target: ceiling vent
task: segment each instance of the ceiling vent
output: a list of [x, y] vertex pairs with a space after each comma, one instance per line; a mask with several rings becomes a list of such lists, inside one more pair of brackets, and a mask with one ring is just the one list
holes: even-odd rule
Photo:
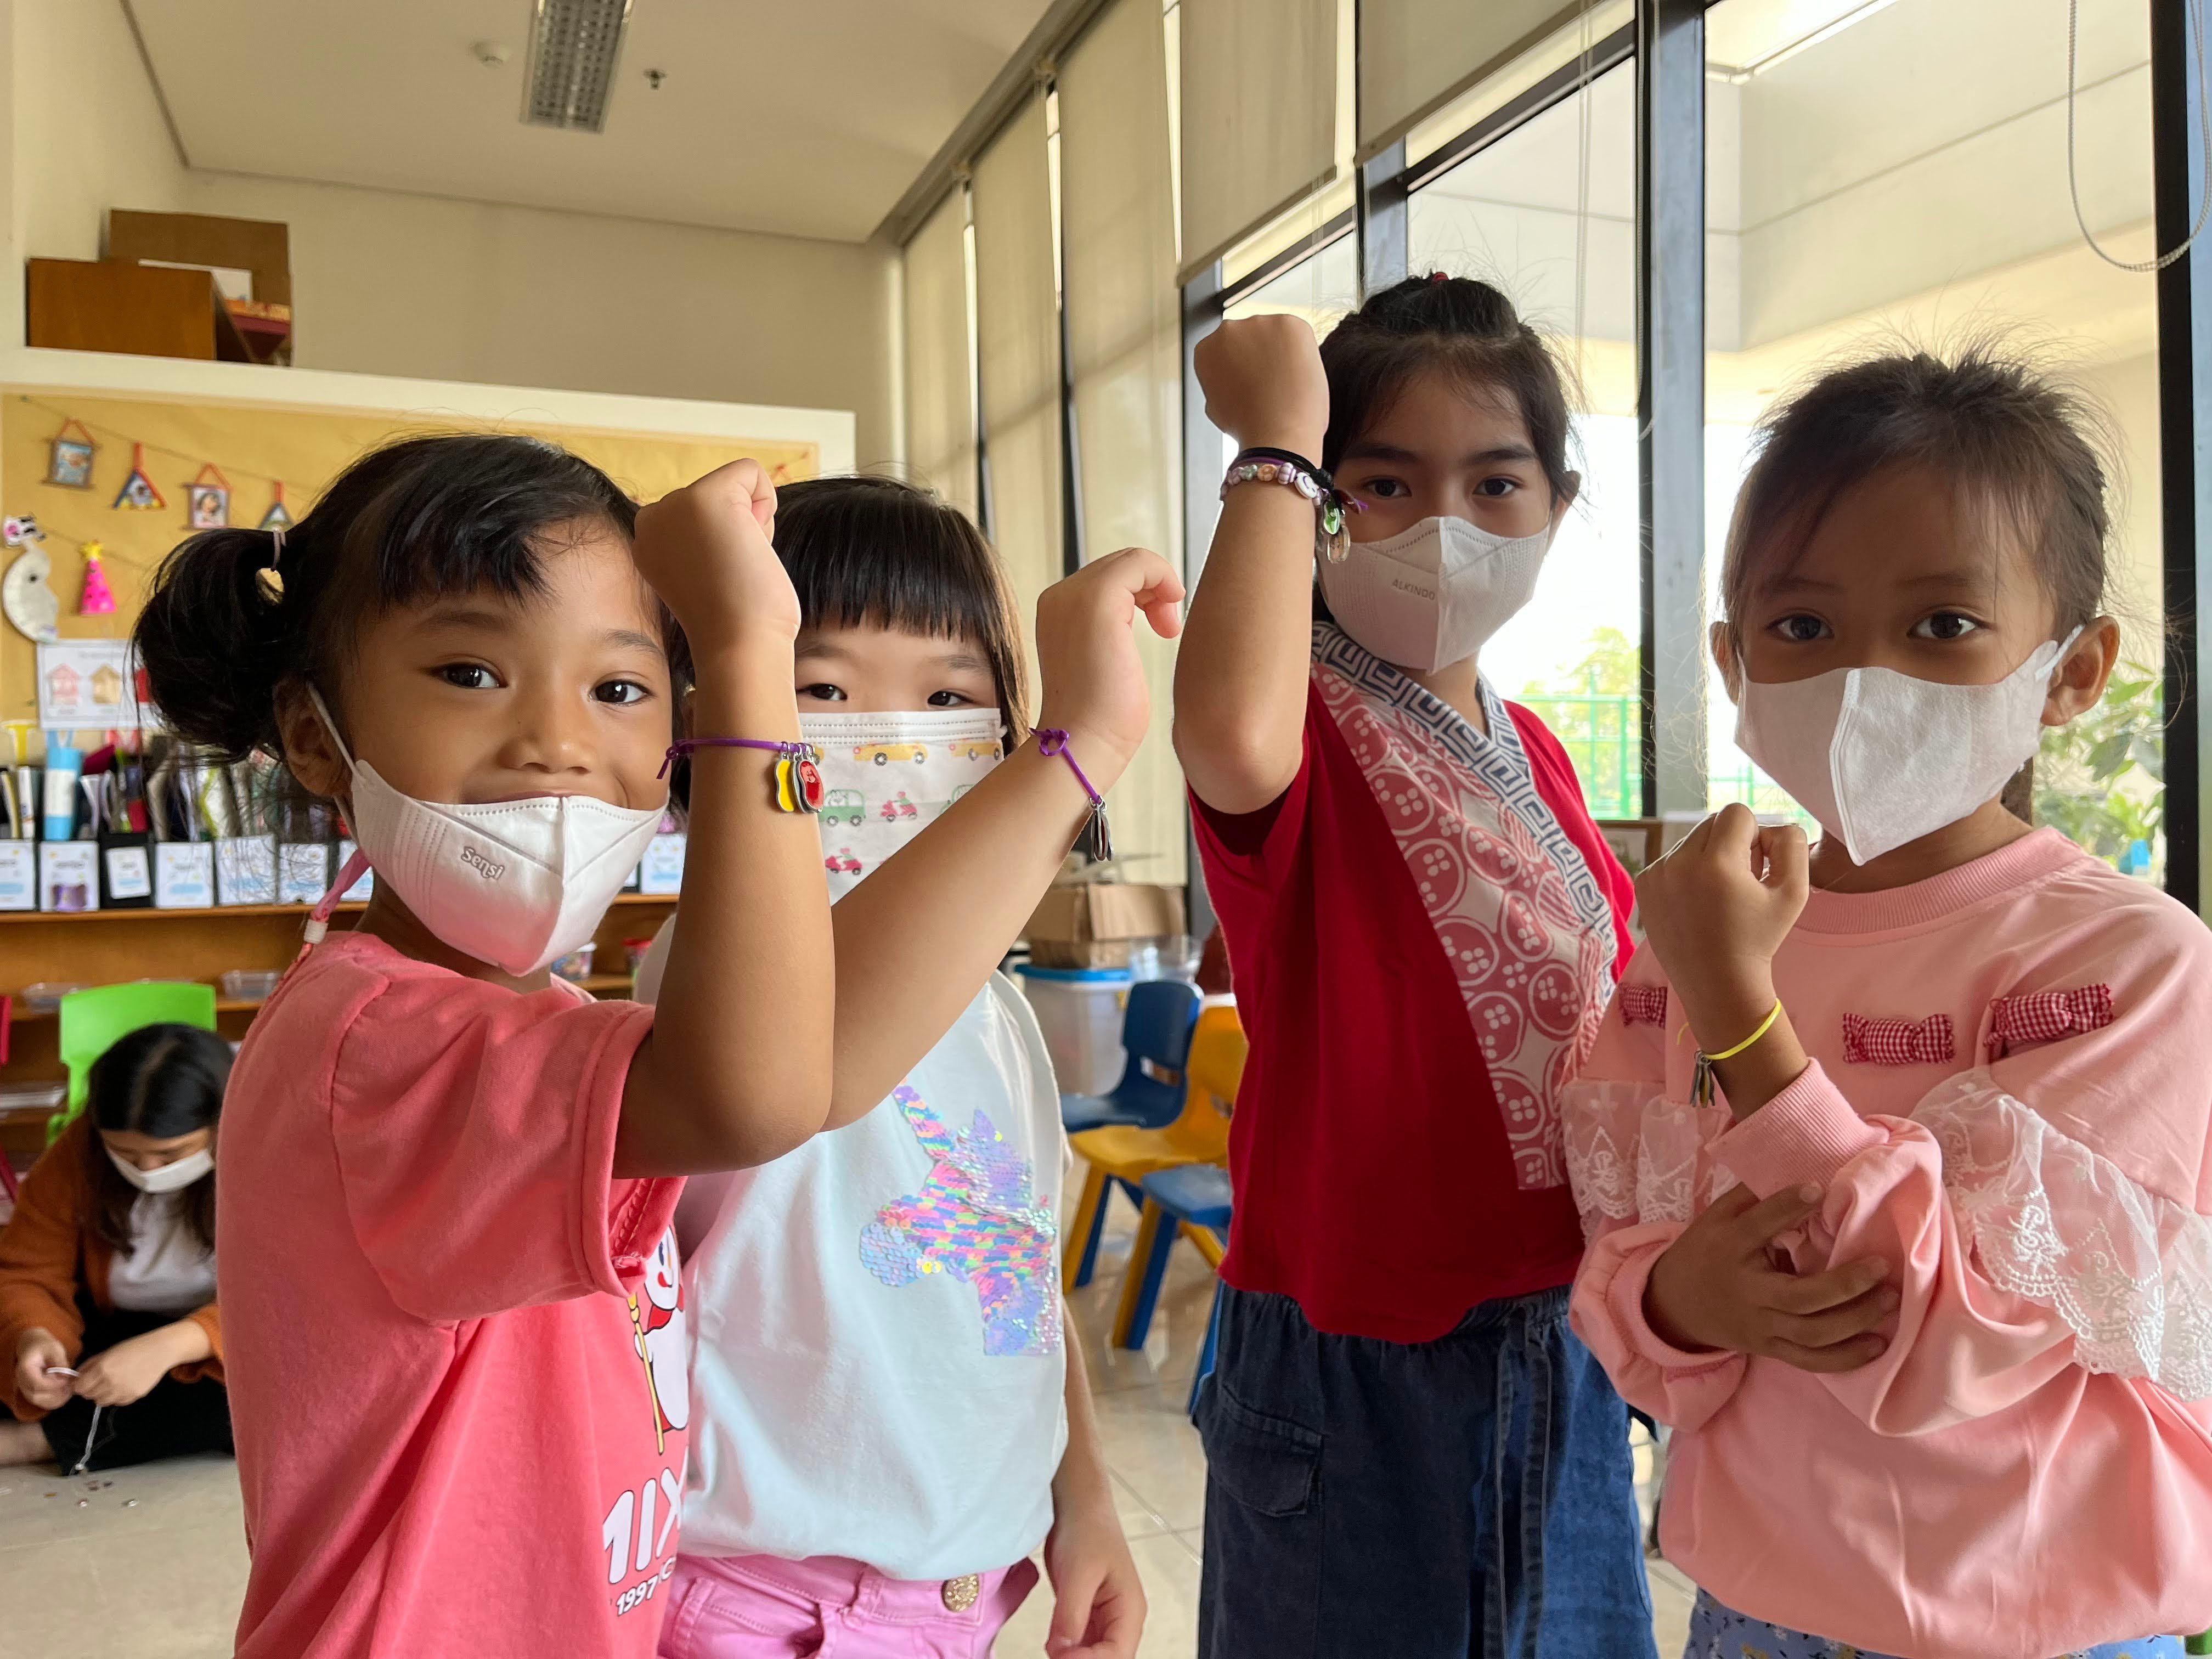
[[630, 0], [537, 0], [532, 27], [523, 118], [526, 124], [596, 133], [603, 131], [610, 93], [617, 65]]

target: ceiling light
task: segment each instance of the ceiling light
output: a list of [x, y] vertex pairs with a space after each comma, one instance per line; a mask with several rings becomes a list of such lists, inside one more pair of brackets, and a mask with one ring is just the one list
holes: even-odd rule
[[1708, 65], [1708, 77], [1741, 85], [1777, 67], [1805, 51], [1832, 40], [1855, 25], [1871, 17], [1894, 3], [1894, 0], [1867, 0], [1821, 27], [1786, 44], [1741, 69], [1717, 63]]
[[523, 118], [526, 124], [595, 132], [603, 131], [610, 91], [617, 65], [630, 0], [536, 0], [530, 40], [530, 55]]

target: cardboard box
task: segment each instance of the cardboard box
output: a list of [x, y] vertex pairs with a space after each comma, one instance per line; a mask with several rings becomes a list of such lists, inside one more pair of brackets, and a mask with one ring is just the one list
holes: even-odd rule
[[1042, 967], [1105, 968], [1127, 966], [1133, 940], [1183, 934], [1187, 927], [1183, 895], [1180, 888], [1128, 884], [1091, 884], [1049, 889], [1031, 917], [1025, 931], [1032, 962]]

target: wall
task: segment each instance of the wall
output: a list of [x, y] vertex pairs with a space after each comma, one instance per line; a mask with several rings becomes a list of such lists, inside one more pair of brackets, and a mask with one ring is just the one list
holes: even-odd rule
[[299, 366], [443, 380], [852, 410], [856, 414], [857, 462], [864, 467], [900, 460], [895, 252], [872, 246], [715, 230], [186, 169], [180, 160], [118, 0], [0, 0], [12, 69], [9, 88], [14, 247], [0, 290], [0, 345], [20, 340], [20, 266], [24, 257], [97, 258], [105, 210], [114, 207], [193, 211], [285, 221], [290, 225]]
[[[152, 574], [163, 556], [187, 535], [185, 486], [204, 462], [213, 462], [231, 484], [231, 522], [258, 525], [280, 479], [289, 511], [303, 517], [318, 494], [346, 464], [368, 447], [409, 431], [451, 428], [452, 424], [376, 412], [342, 413], [99, 398], [9, 386], [0, 390], [0, 499], [9, 512], [36, 515], [53, 569], [49, 582], [60, 603], [59, 631], [64, 638], [125, 637], [135, 622]], [[634, 495], [650, 500], [741, 454], [755, 455], [787, 480], [811, 477], [819, 470], [817, 445], [743, 438], [668, 438], [512, 422], [507, 429], [538, 431], [598, 464]], [[10, 628], [0, 624], [0, 720], [28, 721], [35, 714], [34, 646]], [[46, 483], [49, 441], [66, 415], [83, 423], [97, 443], [92, 489], [78, 489]], [[96, 540], [118, 609], [109, 615], [76, 615], [84, 568], [81, 544]], [[131, 467], [133, 441], [145, 445], [144, 471], [167, 500], [166, 508], [119, 511], [112, 505]]]

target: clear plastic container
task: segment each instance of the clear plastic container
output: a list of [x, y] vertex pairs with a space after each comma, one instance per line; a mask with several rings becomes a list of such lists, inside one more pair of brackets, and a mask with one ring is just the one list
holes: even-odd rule
[[554, 963], [550, 969], [555, 975], [570, 982], [580, 984], [592, 975], [596, 946], [595, 942], [586, 944]]
[[1036, 1016], [1061, 1091], [1097, 1096], [1109, 1092], [1120, 1080], [1127, 1059], [1121, 1040], [1123, 1016], [1133, 977], [1127, 969], [1048, 969], [1025, 963], [1016, 968]]
[[63, 996], [86, 987], [77, 982], [40, 981], [21, 988], [15, 994], [27, 1010], [51, 1013], [57, 1011]]
[[1131, 941], [1129, 969], [1133, 981], [1164, 979], [1195, 981], [1202, 952], [1200, 942], [1185, 934], [1142, 939]]
[[272, 994], [282, 977], [282, 969], [233, 969], [221, 973], [217, 981], [220, 996], [225, 1000], [242, 1002], [264, 1002]]

